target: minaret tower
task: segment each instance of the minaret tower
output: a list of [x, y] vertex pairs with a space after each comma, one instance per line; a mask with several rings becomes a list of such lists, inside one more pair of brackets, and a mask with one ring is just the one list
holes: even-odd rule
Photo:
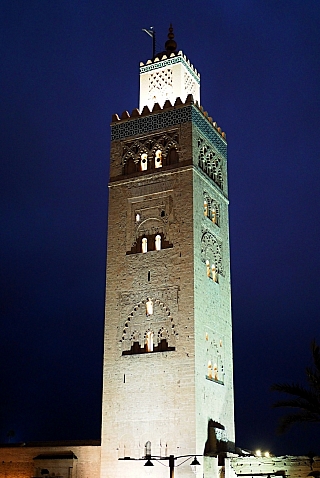
[[[140, 109], [112, 116], [112, 132], [109, 195], [106, 303], [104, 353], [101, 470], [101, 478], [142, 477], [146, 469], [141, 461], [117, 460], [124, 457], [141, 458], [150, 452], [155, 456], [206, 455], [198, 458], [206, 478], [217, 474], [218, 461], [211, 457], [232, 449], [234, 442], [234, 419], [229, 237], [228, 217], [226, 136], [200, 105], [200, 75], [183, 53], [178, 50], [171, 26], [164, 51], [140, 66]], [[153, 478], [168, 477], [169, 470], [162, 463], [154, 462], [151, 474]], [[176, 477], [192, 477], [189, 462], [176, 468]]]

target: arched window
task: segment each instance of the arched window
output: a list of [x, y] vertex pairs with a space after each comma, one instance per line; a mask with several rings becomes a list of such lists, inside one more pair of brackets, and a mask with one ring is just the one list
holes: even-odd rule
[[215, 362], [213, 369], [213, 376], [214, 380], [218, 380], [218, 368], [216, 363]]
[[211, 219], [213, 223], [216, 223], [216, 211], [215, 207], [212, 207], [211, 212]]
[[146, 315], [149, 316], [153, 314], [153, 301], [149, 298], [148, 297], [146, 304]]
[[136, 222], [140, 222], [140, 215], [138, 212], [136, 215], [136, 219], [135, 217], [136, 221]]
[[142, 238], [142, 253], [146, 253], [148, 250], [147, 242], [147, 238], [143, 237], [145, 238]]
[[148, 167], [147, 162], [147, 155], [148, 154], [145, 153], [141, 154], [141, 162], [140, 160], [141, 171], [146, 171]]
[[175, 147], [171, 147], [171, 149], [169, 151], [167, 158], [167, 164], [174, 164], [178, 162], [179, 158], [178, 153]]
[[212, 365], [210, 360], [208, 363], [208, 378], [211, 379], [212, 379]]
[[161, 150], [157, 150], [155, 154], [155, 168], [158, 168], [162, 167], [162, 152]]
[[210, 265], [209, 260], [206, 260], [206, 269], [207, 277], [210, 277]]
[[136, 165], [132, 157], [128, 157], [125, 163], [124, 172], [124, 174], [131, 174], [135, 172], [136, 172]]
[[146, 337], [146, 344], [147, 352], [152, 352], [153, 350], [153, 333], [152, 331], [148, 331]]
[[145, 444], [145, 456], [151, 456], [151, 442], [149, 441], [148, 440]]
[[155, 240], [155, 248], [157, 251], [161, 250], [161, 237], [158, 233], [158, 235], [156, 235]]
[[207, 217], [208, 215], [208, 204], [206, 200], [204, 200], [204, 216]]
[[212, 264], [212, 280], [213, 278], [214, 282], [218, 282], [218, 277], [216, 269], [215, 264]]

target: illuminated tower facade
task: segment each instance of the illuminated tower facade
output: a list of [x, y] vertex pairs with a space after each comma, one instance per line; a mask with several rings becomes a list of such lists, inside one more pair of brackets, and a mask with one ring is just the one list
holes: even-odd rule
[[[219, 451], [231, 449], [234, 442], [233, 372], [227, 179], [227, 148], [225, 136], [200, 105], [200, 76], [182, 52], [178, 51], [170, 29], [164, 52], [140, 66], [140, 109], [113, 116], [110, 170], [107, 263], [106, 309], [104, 347], [101, 478], [141, 477], [144, 471], [142, 462], [117, 460], [124, 457], [139, 458], [145, 456], [151, 445], [151, 454], [163, 457], [171, 455], [216, 455]], [[213, 460], [199, 458], [205, 477], [214, 475]], [[168, 477], [168, 470], [156, 462], [151, 472], [153, 477]], [[187, 463], [176, 469], [176, 476], [193, 476]]]

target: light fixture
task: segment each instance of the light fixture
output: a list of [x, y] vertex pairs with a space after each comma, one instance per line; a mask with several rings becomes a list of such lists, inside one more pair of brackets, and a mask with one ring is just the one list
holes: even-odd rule
[[150, 459], [149, 457], [144, 466], [154, 466]]
[[193, 472], [195, 475], [197, 472], [197, 466], [200, 466], [200, 464], [196, 457], [196, 455], [190, 465]]

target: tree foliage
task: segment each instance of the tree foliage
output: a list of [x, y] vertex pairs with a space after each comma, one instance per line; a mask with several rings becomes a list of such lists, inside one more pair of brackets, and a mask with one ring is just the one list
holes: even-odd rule
[[283, 433], [289, 429], [294, 423], [312, 422], [316, 422], [320, 423], [320, 349], [314, 340], [311, 345], [313, 364], [311, 367], [305, 367], [306, 375], [309, 387], [306, 388], [298, 384], [291, 384], [285, 383], [272, 385], [271, 390], [281, 392], [289, 395], [287, 399], [280, 400], [274, 403], [272, 407], [277, 408], [284, 407], [296, 409], [294, 413], [289, 413], [281, 418], [279, 423], [278, 430], [279, 433]]

